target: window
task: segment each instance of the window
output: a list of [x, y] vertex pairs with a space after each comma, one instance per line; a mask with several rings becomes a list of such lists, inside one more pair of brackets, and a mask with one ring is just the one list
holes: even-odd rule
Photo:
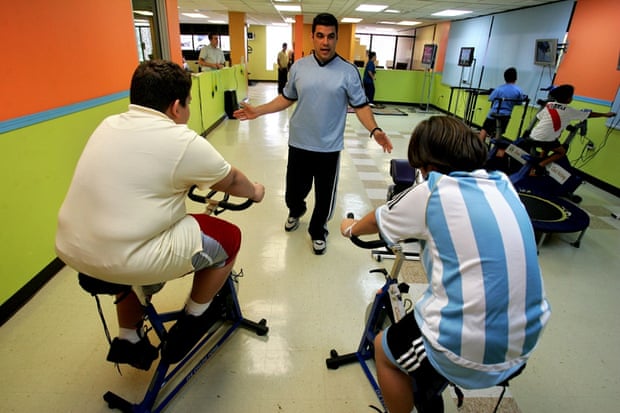
[[366, 34], [356, 33], [356, 37], [360, 39], [360, 45], [365, 46], [367, 50], [376, 52], [377, 56], [376, 66], [379, 68], [394, 69], [397, 64], [399, 68], [409, 69], [412, 58], [415, 36], [404, 36], [381, 34]]
[[291, 43], [292, 34], [291, 25], [285, 26], [266, 26], [266, 59], [265, 57], [266, 70], [270, 71], [274, 70], [274, 65], [277, 65], [277, 56], [282, 48], [282, 43], [287, 43], [288, 47], [288, 50], [292, 50]]

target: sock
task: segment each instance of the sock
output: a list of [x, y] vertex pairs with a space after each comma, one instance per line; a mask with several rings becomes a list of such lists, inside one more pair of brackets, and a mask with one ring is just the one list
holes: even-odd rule
[[136, 329], [120, 328], [119, 329], [119, 339], [127, 340], [128, 341], [134, 344], [140, 341], [140, 337], [137, 330]]
[[199, 303], [197, 303], [190, 298], [188, 298], [185, 307], [185, 312], [190, 315], [195, 316], [199, 316], [203, 314], [207, 309], [211, 303], [211, 301], [208, 302], [203, 304]]

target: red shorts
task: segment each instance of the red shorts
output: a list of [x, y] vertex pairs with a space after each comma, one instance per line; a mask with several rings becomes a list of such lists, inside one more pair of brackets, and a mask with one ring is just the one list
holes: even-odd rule
[[205, 268], [215, 266], [222, 266], [230, 263], [235, 259], [239, 251], [241, 243], [241, 231], [237, 226], [227, 221], [204, 214], [190, 214], [199, 224], [202, 234], [203, 250], [195, 255], [192, 260], [195, 270], [199, 270]]

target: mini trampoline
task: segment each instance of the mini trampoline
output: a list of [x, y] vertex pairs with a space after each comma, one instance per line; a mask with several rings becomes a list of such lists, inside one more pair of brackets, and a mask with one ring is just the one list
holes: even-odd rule
[[523, 192], [519, 192], [519, 196], [527, 211], [535, 231], [540, 235], [538, 241], [539, 248], [549, 233], [568, 233], [579, 232], [577, 240], [570, 244], [579, 249], [581, 240], [590, 222], [588, 214], [580, 208], [568, 201], [562, 198], [537, 195], [533, 193]]

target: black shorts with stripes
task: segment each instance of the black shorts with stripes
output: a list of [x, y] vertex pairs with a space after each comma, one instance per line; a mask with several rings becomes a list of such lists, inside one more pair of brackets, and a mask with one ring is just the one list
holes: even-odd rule
[[384, 340], [397, 366], [408, 373], [412, 378], [416, 402], [416, 407], [420, 403], [429, 402], [438, 398], [443, 390], [448, 384], [448, 380], [441, 375], [429, 362], [425, 351], [421, 332], [413, 314], [413, 312], [409, 312], [403, 319], [388, 328]]

